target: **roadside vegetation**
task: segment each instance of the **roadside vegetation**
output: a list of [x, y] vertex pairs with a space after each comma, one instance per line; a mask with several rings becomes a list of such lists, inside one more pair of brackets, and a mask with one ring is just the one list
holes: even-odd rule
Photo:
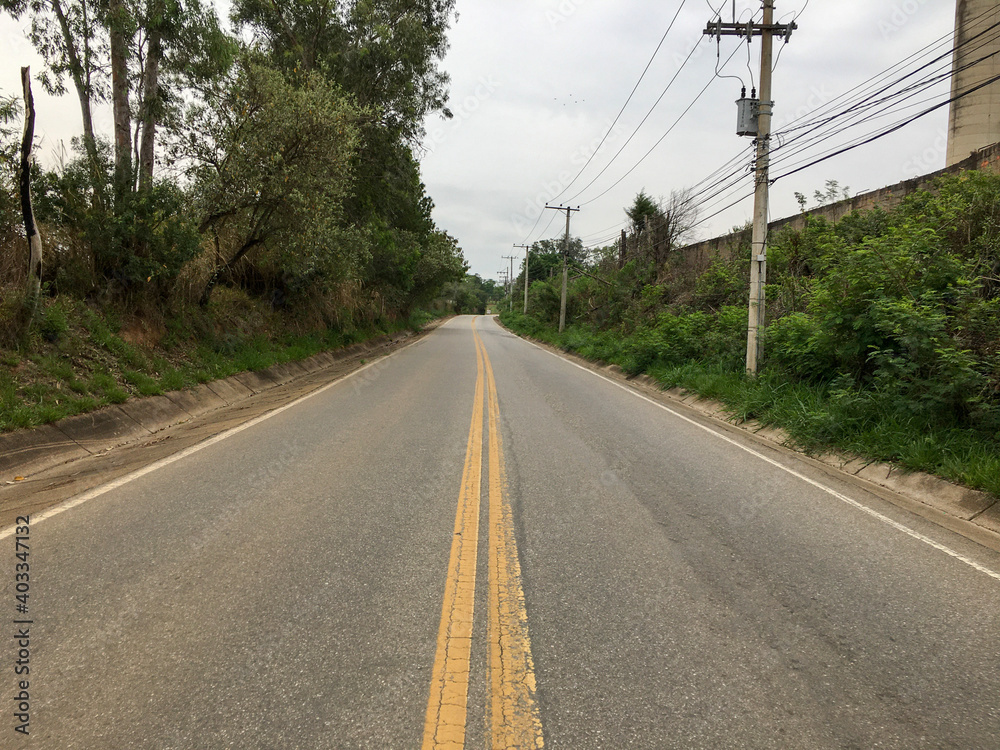
[[[454, 0], [366, 0], [320, 6], [301, 0], [280, 5], [234, 0], [229, 34], [210, 5], [195, 1], [0, 0], [0, 11], [22, 20], [47, 66], [32, 73], [33, 85], [78, 101], [81, 133], [52, 169], [32, 164], [30, 192], [43, 246], [41, 289], [30, 282], [19, 185], [21, 136], [26, 111], [20, 91], [0, 93], [0, 430], [36, 425], [97, 407], [303, 356], [423, 322], [450, 311], [484, 307], [491, 290], [469, 275], [457, 241], [435, 224], [416, 156], [426, 115], [447, 116], [447, 76], [439, 69], [454, 11]], [[95, 130], [93, 109], [110, 103], [115, 123], [110, 139]]]
[[[674, 223], [683, 241], [684, 225], [676, 205], [652, 208], [655, 218], [645, 236], [634, 221], [636, 240], [623, 264], [617, 247], [573, 258], [566, 330], [558, 334], [559, 278], [537, 277], [532, 256], [529, 314], [503, 313], [500, 319], [512, 329], [591, 359], [617, 364], [630, 374], [648, 373], [665, 387], [680, 387], [723, 402], [736, 420], [752, 419], [785, 429], [797, 446], [812, 453], [832, 449], [868, 459], [890, 461], [1000, 495], [1000, 177], [977, 172], [942, 178], [933, 190], [912, 195], [897, 209], [852, 214], [833, 225], [811, 217], [802, 231], [785, 229], [769, 241], [766, 329], [759, 375], [752, 379], [744, 373], [750, 248], [748, 230], [735, 252], [699, 265], [678, 251], [678, 232], [667, 240], [655, 230]], [[642, 193], [628, 215], [642, 207]]]

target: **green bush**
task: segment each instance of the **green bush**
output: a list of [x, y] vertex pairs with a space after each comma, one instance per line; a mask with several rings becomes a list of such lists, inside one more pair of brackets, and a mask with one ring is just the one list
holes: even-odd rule
[[55, 300], [46, 305], [41, 315], [39, 326], [39, 332], [48, 342], [55, 342], [69, 330], [69, 311], [64, 300]]

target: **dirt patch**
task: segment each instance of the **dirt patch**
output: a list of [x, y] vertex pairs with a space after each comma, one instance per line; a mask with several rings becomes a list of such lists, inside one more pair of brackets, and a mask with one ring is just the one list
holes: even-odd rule
[[157, 348], [167, 332], [166, 328], [162, 322], [152, 322], [146, 319], [135, 318], [125, 323], [117, 335], [126, 342], [132, 345], [153, 349]]

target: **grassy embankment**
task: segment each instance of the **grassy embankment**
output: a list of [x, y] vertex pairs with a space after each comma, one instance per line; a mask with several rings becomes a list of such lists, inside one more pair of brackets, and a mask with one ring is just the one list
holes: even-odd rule
[[[115, 306], [98, 307], [68, 296], [44, 299], [38, 319], [29, 336], [7, 337], [6, 346], [0, 346], [0, 431], [36, 426], [139, 396], [155, 395], [279, 363], [303, 359], [321, 351], [332, 350], [387, 333], [408, 329], [417, 330], [434, 317], [431, 313], [417, 312], [409, 320], [389, 321], [344, 330], [296, 325], [285, 316], [235, 290], [220, 289], [207, 309], [194, 305], [170, 316], [143, 318]], [[16, 310], [0, 310], [0, 324], [17, 319]]]

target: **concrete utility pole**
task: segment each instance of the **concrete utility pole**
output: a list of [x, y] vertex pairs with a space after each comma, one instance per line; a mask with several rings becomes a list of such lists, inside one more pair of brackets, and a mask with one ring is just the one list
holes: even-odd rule
[[527, 314], [528, 308], [529, 269], [530, 249], [530, 245], [520, 245], [514, 244], [513, 247], [525, 249], [526, 254], [525, 263], [524, 309], [522, 313]]
[[756, 374], [759, 357], [759, 330], [764, 327], [766, 275], [766, 254], [768, 219], [768, 191], [769, 147], [773, 102], [771, 98], [773, 36], [783, 36], [786, 44], [796, 26], [794, 22], [782, 25], [773, 23], [774, 0], [763, 0], [763, 23], [723, 23], [720, 18], [709, 22], [703, 33], [720, 41], [722, 36], [743, 36], [749, 44], [753, 36], [761, 36], [762, 43], [760, 67], [760, 98], [757, 107], [755, 191], [746, 366], [748, 374]]
[[570, 222], [571, 212], [578, 212], [580, 207], [574, 208], [559, 206], [550, 206], [546, 204], [546, 209], [558, 210], [566, 212], [566, 225], [563, 254], [562, 286], [560, 314], [559, 333], [563, 332], [565, 327], [568, 277], [567, 262], [570, 231]]
[[510, 259], [510, 269], [509, 273], [510, 285], [510, 295], [509, 310], [512, 312], [514, 287], [513, 284], [515, 278], [513, 272], [513, 262], [516, 256], [501, 256], [505, 259]]

